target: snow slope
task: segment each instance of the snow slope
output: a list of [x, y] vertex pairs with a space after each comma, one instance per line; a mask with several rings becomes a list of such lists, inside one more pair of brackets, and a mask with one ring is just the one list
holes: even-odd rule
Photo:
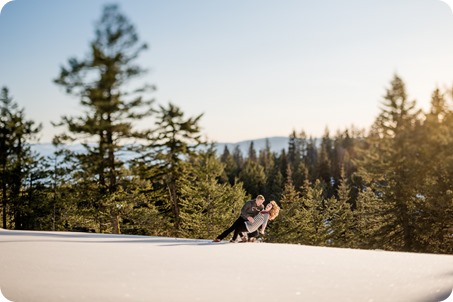
[[247, 244], [213, 243], [209, 241], [154, 237], [55, 232], [9, 231], [0, 229], [0, 290], [7, 299], [14, 302], [31, 301], [246, 301], [363, 301], [367, 302], [388, 301], [439, 301], [447, 299], [453, 287], [453, 256], [340, 249], [281, 244]]

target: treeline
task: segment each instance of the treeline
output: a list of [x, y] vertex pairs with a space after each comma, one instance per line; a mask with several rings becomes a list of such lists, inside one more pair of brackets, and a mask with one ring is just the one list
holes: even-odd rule
[[437, 88], [432, 92], [430, 111], [424, 112], [416, 107], [416, 102], [408, 99], [405, 84], [399, 76], [395, 75], [392, 80], [381, 103], [381, 112], [367, 133], [356, 129], [349, 129], [331, 136], [327, 130], [321, 139], [308, 138], [304, 132], [291, 134], [288, 148], [279, 154], [271, 153], [269, 147], [260, 151], [258, 157], [251, 144], [247, 158], [243, 159], [238, 149], [231, 152], [226, 149], [221, 159], [225, 166], [225, 172], [231, 184], [241, 180], [247, 192], [253, 195], [263, 191], [266, 197], [277, 200], [283, 208], [279, 217], [271, 223], [267, 241], [328, 246], [422, 252], [453, 253], [453, 90], [442, 92]]
[[[212, 239], [233, 222], [245, 200], [262, 193], [268, 201], [274, 199], [283, 207], [279, 217], [269, 224], [266, 241], [328, 246], [442, 253], [453, 253], [453, 116], [451, 91], [434, 90], [429, 112], [418, 110], [415, 102], [408, 99], [404, 82], [395, 74], [381, 103], [380, 115], [368, 131], [351, 128], [331, 135], [327, 128], [322, 138], [316, 139], [301, 131], [291, 133], [288, 148], [279, 152], [271, 152], [270, 145], [258, 152], [251, 143], [247, 154], [225, 148], [221, 156], [217, 156], [213, 145], [204, 140], [198, 124], [203, 115], [187, 118], [181, 108], [173, 104], [159, 105], [149, 98], [155, 86], [137, 83], [145, 71], [134, 62], [147, 45], [140, 42], [134, 27], [115, 5], [105, 6], [87, 55], [84, 59], [70, 58], [54, 81], [67, 92], [79, 98], [84, 112], [77, 116], [64, 116], [56, 125], [65, 130], [53, 140], [57, 150], [52, 156], [43, 157], [31, 151], [30, 143], [41, 132], [41, 126], [26, 118], [25, 113], [13, 99], [5, 87], [0, 94], [1, 108], [0, 156], [2, 227], [15, 229], [100, 232], [168, 236]], [[71, 152], [66, 146], [74, 142], [83, 144], [84, 152]]]
[[405, 251], [453, 253], [453, 130], [452, 91], [443, 93], [437, 88], [432, 94], [430, 110], [425, 113], [416, 108], [416, 103], [408, 99], [404, 82], [395, 74], [381, 104], [381, 111], [366, 136], [349, 136], [347, 131], [338, 135], [332, 140], [326, 135], [317, 151], [310, 156], [311, 145], [301, 137], [300, 144], [302, 152], [295, 156], [296, 161], [289, 161], [287, 177], [281, 199], [285, 210], [273, 226], [272, 241], [358, 248], [370, 248]]

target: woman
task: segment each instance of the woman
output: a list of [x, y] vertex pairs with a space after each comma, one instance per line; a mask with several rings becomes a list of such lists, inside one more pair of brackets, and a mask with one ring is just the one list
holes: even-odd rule
[[245, 221], [253, 221], [253, 217], [263, 210], [264, 208], [263, 204], [265, 200], [264, 196], [259, 195], [254, 199], [250, 200], [245, 203], [241, 209], [240, 215], [236, 221], [228, 228], [220, 234], [217, 238], [212, 241], [215, 242], [220, 242], [238, 227], [238, 225], [243, 225]]
[[[250, 241], [252, 242], [256, 241], [256, 237], [258, 236], [258, 230], [264, 236], [265, 229], [269, 220], [273, 220], [279, 215], [280, 208], [274, 200], [272, 201], [268, 203], [264, 210], [259, 213], [255, 216], [254, 216], [252, 221], [246, 221], [242, 224], [237, 225], [234, 231], [233, 237], [229, 242], [236, 242], [238, 236], [242, 233], [249, 233], [248, 237], [250, 237]], [[242, 239], [243, 242], [247, 241], [247, 236], [243, 236]]]

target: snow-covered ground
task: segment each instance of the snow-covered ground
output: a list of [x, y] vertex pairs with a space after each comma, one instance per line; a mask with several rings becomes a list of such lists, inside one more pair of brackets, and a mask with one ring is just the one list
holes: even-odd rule
[[328, 248], [281, 244], [251, 243], [241, 244], [215, 243], [205, 240], [196, 240], [154, 237], [54, 232], [13, 231], [0, 229], [0, 290], [7, 299], [14, 302], [31, 301], [183, 301], [311, 301], [359, 301], [364, 302], [391, 301], [439, 301], [447, 299], [453, 287], [453, 256]]

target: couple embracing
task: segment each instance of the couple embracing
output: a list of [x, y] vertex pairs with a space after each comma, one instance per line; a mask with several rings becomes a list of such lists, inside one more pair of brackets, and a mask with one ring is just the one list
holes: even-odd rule
[[259, 195], [254, 199], [247, 201], [242, 208], [240, 217], [227, 229], [216, 238], [213, 242], [219, 242], [225, 238], [229, 234], [234, 231], [233, 238], [229, 241], [236, 242], [239, 235], [246, 234], [248, 236], [241, 236], [241, 240], [254, 242], [259, 235], [259, 233], [264, 235], [265, 229], [269, 220], [273, 220], [278, 216], [280, 208], [275, 201], [271, 201], [265, 207], [263, 204], [265, 200], [264, 196]]

